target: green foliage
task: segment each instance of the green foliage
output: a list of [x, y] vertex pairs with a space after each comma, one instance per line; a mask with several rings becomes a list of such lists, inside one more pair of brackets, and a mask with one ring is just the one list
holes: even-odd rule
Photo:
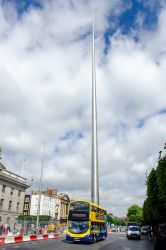
[[152, 212], [153, 212], [149, 203], [150, 203], [148, 199], [147, 198], [144, 202], [143, 207], [143, 221], [144, 223], [142, 224], [149, 225], [153, 224], [151, 222], [150, 224], [151, 218], [153, 218], [152, 216]]
[[[36, 221], [37, 220], [37, 216], [29, 215], [19, 215], [18, 218], [18, 220], [32, 221]], [[49, 221], [51, 218], [51, 216], [45, 215], [40, 215], [39, 217], [39, 221]]]
[[147, 224], [152, 225], [156, 225], [160, 223], [166, 222], [166, 156], [162, 157], [161, 156], [161, 151], [160, 150], [159, 155], [159, 159], [158, 164], [156, 169], [152, 169], [147, 179], [146, 186], [147, 184], [147, 197], [145, 201], [144, 200], [143, 211], [143, 215], [144, 223]]
[[166, 222], [166, 156], [160, 160], [156, 171], [157, 177], [158, 196], [158, 206], [157, 206], [159, 217], [159, 221], [162, 222]]
[[109, 215], [107, 215], [107, 220], [110, 225], [113, 224], [120, 226], [125, 226], [125, 224], [126, 224], [124, 220], [116, 218], [113, 218]]
[[143, 218], [143, 211], [142, 207], [138, 206], [137, 204], [133, 204], [132, 206], [128, 208], [128, 212], [127, 215], [128, 221], [131, 221], [136, 222], [140, 225], [142, 224]]
[[[145, 202], [144, 201], [143, 212], [144, 220], [146, 223], [147, 224], [152, 224], [152, 225], [157, 223], [158, 217], [158, 208], [157, 210], [158, 202], [158, 189], [157, 178], [157, 174], [156, 170], [152, 169], [148, 177], [147, 178], [147, 198]], [[145, 212], [145, 208], [146, 206], [146, 210]], [[148, 219], [147, 217], [148, 215]]]
[[121, 226], [125, 226], [126, 224], [126, 222], [120, 219], [117, 219], [115, 223], [116, 225]]
[[114, 221], [112, 217], [108, 215], [107, 216], [107, 220], [109, 224], [114, 224]]

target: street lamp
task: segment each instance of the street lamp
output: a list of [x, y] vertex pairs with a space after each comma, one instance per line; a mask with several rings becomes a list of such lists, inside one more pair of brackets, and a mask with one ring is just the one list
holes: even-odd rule
[[44, 142], [43, 148], [42, 159], [41, 172], [39, 186], [39, 193], [38, 204], [37, 215], [37, 219], [36, 226], [38, 232], [39, 226], [39, 222], [40, 208], [41, 198], [42, 184], [43, 173], [44, 165], [45, 148], [45, 144]]
[[25, 158], [24, 157], [22, 168], [21, 175], [23, 178], [24, 174], [25, 163], [27, 159]]

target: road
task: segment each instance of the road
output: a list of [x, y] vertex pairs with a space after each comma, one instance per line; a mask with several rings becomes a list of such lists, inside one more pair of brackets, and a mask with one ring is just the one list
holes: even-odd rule
[[127, 239], [125, 234], [121, 234], [115, 233], [117, 234], [109, 234], [106, 240], [91, 244], [72, 243], [66, 242], [64, 238], [59, 239], [41, 240], [35, 241], [25, 242], [14, 244], [5, 245], [0, 247], [0, 250], [53, 250], [84, 250], [135, 250], [153, 250], [153, 243], [148, 240], [146, 236], [142, 236], [142, 240], [129, 240]]

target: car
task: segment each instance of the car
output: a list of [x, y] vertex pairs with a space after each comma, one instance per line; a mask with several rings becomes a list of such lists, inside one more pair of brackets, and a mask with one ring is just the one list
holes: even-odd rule
[[146, 226], [142, 226], [141, 229], [141, 235], [147, 235], [148, 233], [148, 227]]
[[127, 230], [127, 238], [129, 239], [136, 238], [134, 239], [139, 239], [140, 241], [141, 237], [141, 231], [139, 226], [129, 226]]
[[127, 228], [130, 226], [138, 226], [137, 222], [133, 222], [129, 221], [127, 224]]

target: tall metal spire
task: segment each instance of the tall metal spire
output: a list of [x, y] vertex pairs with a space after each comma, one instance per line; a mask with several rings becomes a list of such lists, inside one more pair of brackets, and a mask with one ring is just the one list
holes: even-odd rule
[[98, 165], [98, 148], [97, 129], [97, 109], [96, 90], [96, 78], [95, 59], [95, 47], [94, 28], [94, 16], [93, 14], [92, 31], [92, 146], [91, 173], [91, 201], [94, 203], [99, 205], [99, 184]]

